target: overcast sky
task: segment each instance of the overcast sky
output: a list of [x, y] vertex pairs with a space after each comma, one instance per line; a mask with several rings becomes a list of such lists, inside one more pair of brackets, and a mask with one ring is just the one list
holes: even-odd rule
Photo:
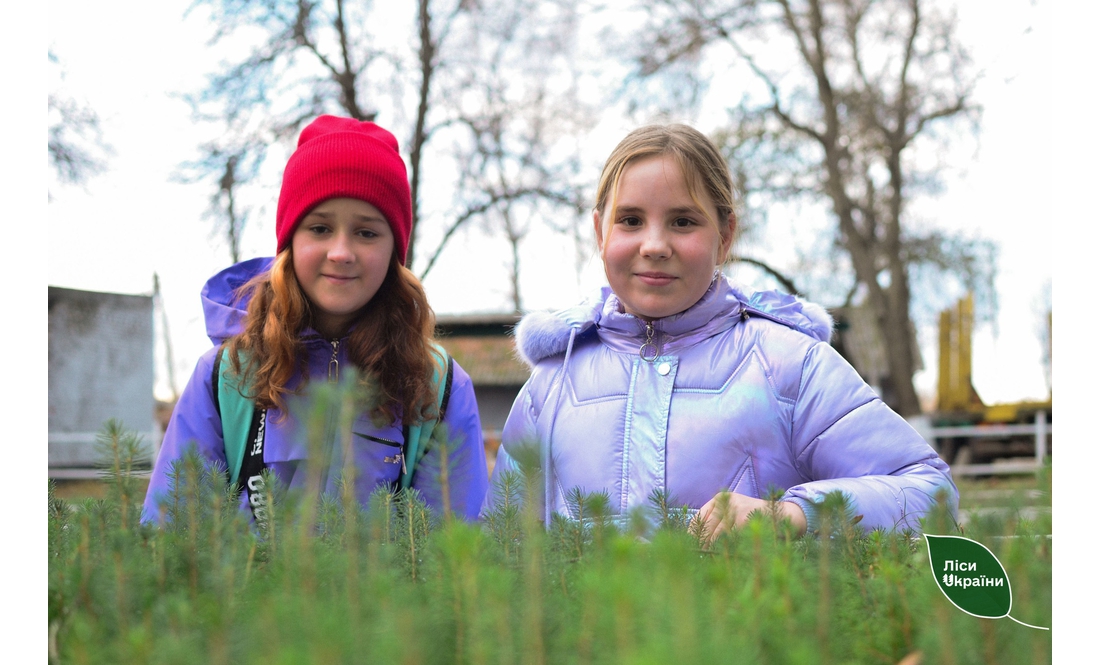
[[[153, 272], [160, 276], [176, 362], [177, 386], [182, 388], [199, 354], [207, 348], [198, 293], [207, 277], [228, 263], [228, 250], [202, 217], [208, 198], [207, 186], [173, 183], [171, 175], [182, 161], [193, 157], [200, 138], [178, 93], [197, 89], [216, 62], [204, 44], [211, 30], [199, 14], [181, 19], [189, 0], [88, 2], [50, 0], [49, 46], [61, 60], [64, 79], [51, 78], [50, 86], [94, 108], [101, 118], [104, 137], [114, 150], [105, 173], [80, 186], [62, 186], [51, 180], [49, 285], [126, 293], [151, 293]], [[971, 148], [951, 158], [963, 168], [939, 199], [923, 209], [945, 226], [978, 233], [1000, 244], [1000, 272], [997, 285], [1001, 308], [999, 326], [978, 328], [974, 345], [974, 382], [986, 402], [1046, 397], [1038, 327], [1052, 272], [1051, 237], [1036, 224], [1048, 216], [1050, 146], [1042, 129], [1050, 125], [1050, 29], [1046, 9], [1019, 1], [962, 3], [961, 30], [985, 75], [978, 89], [978, 102], [985, 106], [978, 152]], [[485, 237], [473, 232], [456, 238], [425, 284], [434, 307], [440, 314], [503, 310], [508, 305], [503, 255]], [[548, 237], [527, 244], [523, 286], [528, 309], [563, 307], [603, 281], [599, 264], [592, 259], [579, 280], [569, 269], [573, 251], [563, 239]], [[245, 258], [272, 252], [272, 223], [264, 218], [244, 235]], [[922, 334], [925, 366], [936, 364], [934, 330]], [[158, 340], [157, 395], [168, 394], [162, 346]], [[934, 372], [924, 371], [916, 379], [922, 392], [934, 392]]]

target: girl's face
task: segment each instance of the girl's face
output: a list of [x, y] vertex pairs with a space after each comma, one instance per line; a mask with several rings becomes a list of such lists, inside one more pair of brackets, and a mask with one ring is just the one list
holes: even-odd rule
[[[614, 210], [604, 209], [609, 218], [602, 220], [598, 210], [594, 216], [596, 233], [609, 283], [627, 312], [647, 320], [662, 318], [684, 311], [697, 302], [707, 290], [713, 278], [715, 268], [726, 255], [731, 244], [735, 220], [731, 214], [720, 232], [713, 220], [717, 219], [717, 208], [708, 194], [699, 191], [698, 198], [707, 211], [701, 210], [690, 195], [685, 177], [676, 159], [671, 155], [661, 155], [641, 159], [628, 164], [621, 174]], [[608, 223], [611, 227], [605, 241], [604, 228]]]
[[367, 202], [350, 198], [337, 198], [324, 201], [309, 212], [295, 230], [291, 243], [293, 266], [296, 278], [311, 304], [314, 326], [323, 336], [335, 338], [344, 335], [358, 313], [376, 294], [387, 274], [394, 250], [394, 237], [388, 222], [379, 210]]

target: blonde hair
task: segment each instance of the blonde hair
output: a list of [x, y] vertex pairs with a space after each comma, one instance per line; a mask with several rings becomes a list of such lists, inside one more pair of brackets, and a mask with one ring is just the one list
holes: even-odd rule
[[[598, 184], [595, 210], [603, 221], [606, 211], [614, 211], [622, 174], [631, 163], [647, 158], [670, 155], [675, 158], [684, 176], [688, 192], [696, 206], [715, 224], [718, 231], [724, 234], [727, 224], [736, 225], [736, 206], [733, 182], [728, 165], [712, 141], [696, 129], [682, 124], [648, 125], [634, 130], [621, 140], [607, 159]], [[708, 194], [718, 213], [718, 219], [711, 219], [712, 212], [701, 201], [700, 190]], [[611, 226], [602, 221], [603, 241], [607, 239]]]

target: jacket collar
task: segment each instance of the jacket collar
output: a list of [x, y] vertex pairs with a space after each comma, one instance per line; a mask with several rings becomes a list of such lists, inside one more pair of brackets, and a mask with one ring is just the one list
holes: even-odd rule
[[[726, 279], [715, 279], [700, 299], [688, 309], [680, 313], [652, 321], [655, 334], [654, 340], [662, 354], [675, 351], [727, 330], [735, 324], [743, 306]], [[611, 294], [604, 302], [596, 328], [601, 341], [613, 350], [627, 352], [639, 350], [646, 337], [646, 321], [634, 315], [626, 313], [617, 295]]]
[[[701, 299], [687, 311], [653, 322], [662, 353], [673, 352], [728, 329], [749, 316], [769, 319], [821, 341], [829, 341], [833, 323], [827, 312], [820, 306], [777, 291], [761, 291], [746, 295], [725, 278], [720, 276], [710, 287]], [[577, 342], [595, 333], [607, 345], [618, 351], [636, 353], [645, 338], [645, 322], [622, 311], [621, 301], [605, 286], [595, 297], [575, 307], [555, 312], [534, 312], [526, 315], [516, 327], [517, 354], [532, 368], [538, 361], [566, 352], [571, 334]]]

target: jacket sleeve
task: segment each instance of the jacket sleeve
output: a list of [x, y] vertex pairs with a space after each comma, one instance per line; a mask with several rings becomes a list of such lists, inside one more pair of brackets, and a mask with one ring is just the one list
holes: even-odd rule
[[819, 343], [810, 348], [804, 361], [798, 395], [793, 412], [791, 444], [796, 468], [808, 482], [789, 488], [781, 499], [798, 503], [806, 513], [810, 531], [816, 527], [816, 517], [810, 505], [821, 500], [825, 494], [839, 489], [848, 497], [856, 514], [863, 516], [858, 525], [869, 531], [875, 528], [920, 530], [919, 520], [932, 508], [940, 491], [946, 491], [953, 517], [957, 510], [958, 491], [951, 477], [949, 468], [929, 445], [906, 421], [884, 404], [848, 363], [827, 343]]
[[168, 498], [171, 490], [171, 476], [173, 463], [182, 457], [190, 447], [194, 446], [201, 457], [222, 470], [226, 469], [226, 461], [221, 420], [214, 402], [212, 381], [213, 363], [219, 349], [215, 347], [201, 357], [188, 383], [175, 406], [155, 462], [142, 511], [142, 522], [161, 522], [162, 514], [161, 503]]
[[443, 507], [443, 485], [447, 485], [450, 510], [468, 520], [476, 520], [488, 485], [488, 478], [479, 413], [472, 382], [468, 374], [455, 362], [450, 396], [443, 422], [450, 443], [446, 448], [446, 473], [443, 473], [444, 451], [440, 445], [433, 445], [419, 462], [411, 486], [418, 490], [428, 504], [441, 511]]

